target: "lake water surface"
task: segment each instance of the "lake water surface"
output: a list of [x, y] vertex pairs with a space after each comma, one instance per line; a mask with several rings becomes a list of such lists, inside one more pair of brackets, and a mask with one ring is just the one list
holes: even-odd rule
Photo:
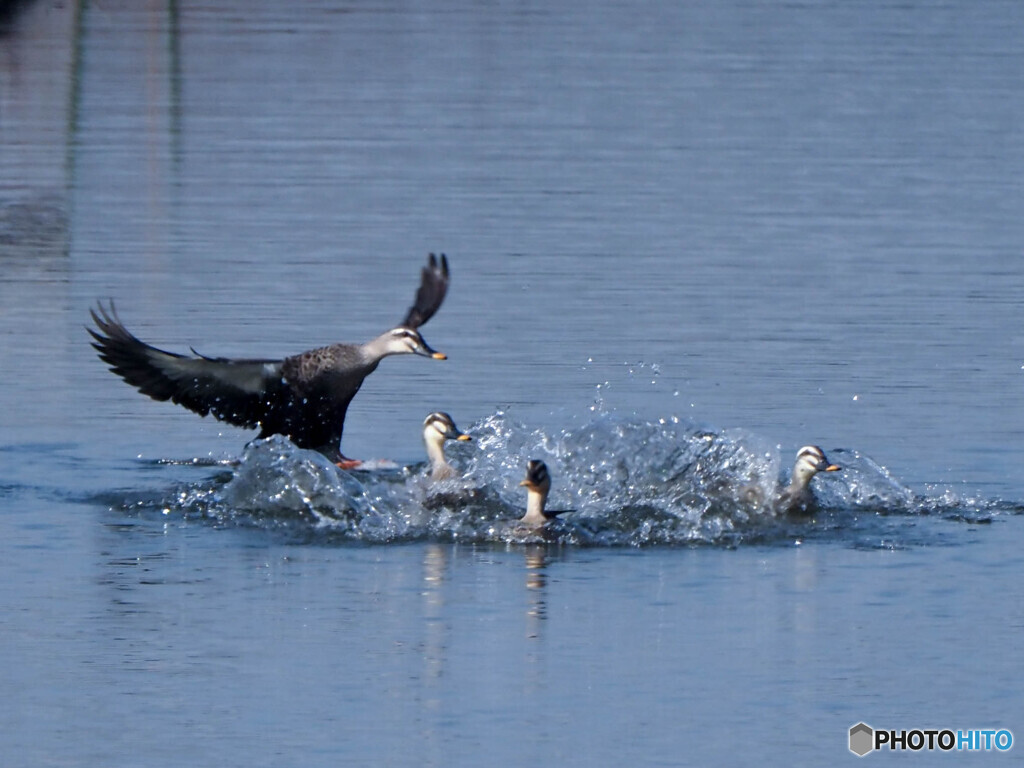
[[[50, 766], [305, 765], [826, 765], [849, 758], [848, 727], [1006, 729], [1023, 739], [1024, 525], [1024, 304], [1024, 6], [1010, 0], [957, 3], [516, 3], [441, 3], [35, 2], [0, 11], [0, 524], [0, 744], [5, 764]], [[234, 357], [280, 357], [333, 341], [366, 341], [403, 318], [428, 251], [448, 253], [453, 279], [445, 305], [422, 332], [449, 360], [386, 359], [348, 410], [345, 453], [393, 463], [401, 469], [347, 473], [290, 446], [144, 398], [109, 373], [87, 342], [88, 308], [111, 297], [128, 328], [158, 347]], [[770, 494], [806, 443], [819, 444], [844, 470], [814, 480], [822, 508], [813, 521], [781, 520], [750, 501], [751, 487]], [[475, 437], [450, 452], [474, 501], [432, 504], [422, 468], [421, 422], [441, 408]], [[521, 540], [503, 527], [526, 503], [518, 482], [530, 457], [552, 467], [554, 507], [574, 510], [544, 535]], [[1020, 745], [1007, 752], [949, 755], [957, 765], [1020, 760]]]

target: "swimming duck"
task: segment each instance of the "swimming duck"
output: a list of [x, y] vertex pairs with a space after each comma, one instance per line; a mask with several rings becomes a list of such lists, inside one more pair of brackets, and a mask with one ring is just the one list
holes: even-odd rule
[[343, 456], [340, 446], [347, 409], [366, 377], [376, 369], [385, 356], [411, 354], [443, 360], [447, 356], [431, 348], [416, 329], [426, 323], [442, 305], [450, 279], [446, 256], [429, 255], [414, 302], [402, 323], [364, 344], [341, 343], [310, 350], [281, 360], [214, 358], [194, 352], [192, 356], [163, 351], [143, 342], [126, 330], [118, 317], [113, 302], [89, 311], [98, 330], [88, 329], [100, 358], [122, 379], [156, 401], [170, 400], [203, 416], [211, 413], [215, 418], [237, 426], [260, 429], [259, 438], [282, 433], [299, 447], [317, 450], [346, 469], [360, 464]]
[[456, 474], [454, 469], [447, 461], [444, 450], [445, 440], [470, 441], [472, 437], [457, 428], [451, 416], [444, 412], [433, 412], [427, 416], [424, 422], [423, 437], [430, 465], [430, 475], [432, 480], [437, 481], [452, 477]]
[[801, 448], [798, 452], [790, 483], [787, 488], [783, 489], [776, 500], [774, 506], [777, 513], [796, 515], [807, 515], [815, 512], [816, 502], [810, 483], [816, 473], [837, 471], [841, 469], [838, 465], [830, 463], [821, 448], [813, 445]]
[[551, 488], [551, 480], [546, 464], [540, 460], [530, 460], [527, 465], [526, 478], [519, 485], [527, 487], [527, 511], [518, 523], [531, 528], [538, 528], [565, 511], [549, 511], [544, 508]]

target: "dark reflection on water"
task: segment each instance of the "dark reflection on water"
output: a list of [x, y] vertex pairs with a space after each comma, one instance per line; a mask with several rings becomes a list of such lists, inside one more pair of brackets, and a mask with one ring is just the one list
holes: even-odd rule
[[526, 586], [531, 597], [527, 612], [527, 616], [530, 620], [527, 631], [529, 637], [536, 637], [540, 631], [540, 624], [546, 617], [545, 589], [547, 580], [545, 571], [548, 558], [547, 549], [541, 545], [531, 544], [524, 547], [524, 556], [526, 571]]
[[[707, 763], [828, 764], [846, 753], [846, 729], [859, 720], [886, 727], [1013, 727], [1023, 669], [1014, 648], [1021, 615], [1022, 311], [1023, 5], [1007, 0], [954, 4], [846, 3], [503, 5], [447, 0], [429, 5], [38, 1], [7, 4], [0, 25], [0, 578], [8, 587], [0, 605], [0, 726], [6, 763], [31, 765], [382, 764]], [[474, 509], [427, 508], [418, 474], [342, 475], [286, 448], [254, 460], [250, 434], [141, 398], [105, 371], [86, 342], [87, 307], [108, 296], [142, 338], [169, 349], [239, 357], [281, 357], [325, 342], [366, 340], [400, 320], [427, 251], [450, 254], [453, 286], [428, 335], [449, 361], [386, 360], [354, 400], [346, 427], [347, 454], [412, 466], [419, 458], [422, 417], [439, 407], [482, 433], [455, 457], [484, 499]], [[825, 510], [812, 526], [758, 518], [735, 490], [777, 483], [803, 444], [820, 443], [846, 470], [815, 483]], [[554, 506], [576, 509], [541, 545], [491, 534], [521, 510], [523, 462], [541, 455], [554, 470]]]

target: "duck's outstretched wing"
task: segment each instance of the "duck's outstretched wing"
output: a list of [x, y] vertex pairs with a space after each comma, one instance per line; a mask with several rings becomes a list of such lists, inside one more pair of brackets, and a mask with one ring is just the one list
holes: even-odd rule
[[275, 412], [286, 395], [281, 374], [281, 360], [237, 360], [207, 357], [197, 354], [189, 356], [164, 351], [142, 342], [122, 325], [112, 301], [107, 309], [101, 303], [96, 310], [89, 310], [97, 329], [86, 328], [94, 340], [92, 345], [114, 373], [146, 395], [161, 402], [169, 400], [203, 416], [210, 414], [218, 419], [238, 426], [251, 428], [263, 425], [274, 419]]
[[414, 303], [410, 308], [401, 326], [414, 329], [423, 325], [433, 316], [443, 303], [447, 291], [449, 279], [449, 271], [448, 264], [445, 254], [441, 254], [439, 262], [435, 254], [430, 253], [427, 265], [423, 267], [421, 275], [421, 283], [417, 292]]

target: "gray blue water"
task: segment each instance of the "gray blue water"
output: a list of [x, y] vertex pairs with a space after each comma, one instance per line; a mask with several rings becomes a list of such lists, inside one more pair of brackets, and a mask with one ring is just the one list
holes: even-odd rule
[[[1024, 331], [1024, 6], [1010, 0], [958, 3], [516, 3], [153, 3], [22, 1], [0, 9], [0, 746], [6, 766], [278, 765], [825, 765], [848, 759], [847, 729], [859, 720], [883, 728], [1006, 728], [1023, 739], [1024, 523]], [[333, 341], [366, 341], [403, 318], [427, 252], [447, 252], [453, 277], [446, 303], [422, 332], [449, 360], [386, 359], [357, 396], [346, 420], [344, 452], [389, 468], [345, 473], [314, 454], [144, 398], [108, 372], [87, 342], [88, 308], [111, 297], [129, 329], [164, 349], [237, 357], [280, 357]], [[812, 443], [844, 469], [814, 479], [821, 510], [811, 521], [779, 517], [755, 501], [788, 477], [797, 448]], [[519, 481], [528, 458], [544, 458], [553, 473], [552, 507], [571, 510], [541, 535], [523, 540], [506, 529], [526, 503]], [[439, 408], [475, 437], [449, 451], [461, 475], [436, 494], [424, 477], [421, 422]], [[1019, 744], [1008, 753], [948, 756], [959, 765], [1020, 761]]]

